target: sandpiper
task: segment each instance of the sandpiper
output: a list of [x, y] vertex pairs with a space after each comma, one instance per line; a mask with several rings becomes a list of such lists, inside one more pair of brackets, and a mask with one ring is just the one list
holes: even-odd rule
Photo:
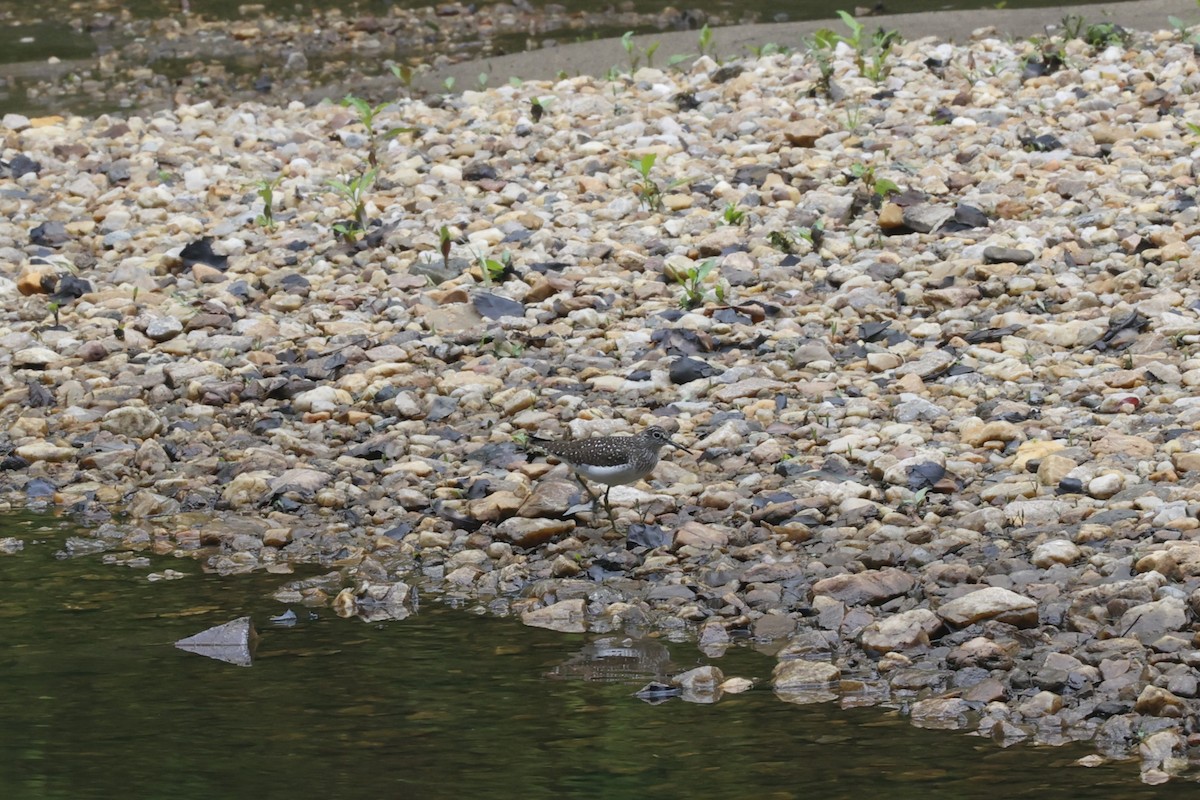
[[606, 485], [603, 502], [615, 530], [615, 522], [609, 501], [609, 491], [612, 486], [634, 483], [650, 474], [658, 463], [661, 449], [668, 445], [687, 452], [691, 452], [673, 440], [663, 428], [652, 426], [633, 436], [614, 436], [565, 441], [559, 441], [531, 438], [529, 444], [555, 457], [569, 465], [594, 504], [598, 501], [584, 479]]

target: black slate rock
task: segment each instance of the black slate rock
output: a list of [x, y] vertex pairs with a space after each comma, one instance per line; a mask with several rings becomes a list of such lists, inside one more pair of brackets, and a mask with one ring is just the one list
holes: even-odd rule
[[50, 221], [33, 228], [30, 233], [30, 242], [35, 245], [56, 248], [70, 240], [63, 222]]
[[61, 305], [68, 303], [93, 291], [92, 284], [85, 279], [79, 278], [73, 275], [67, 274], [60, 278], [51, 300]]
[[198, 263], [223, 271], [228, 268], [228, 257], [219, 255], [213, 252], [212, 247], [213, 237], [203, 237], [186, 245], [180, 252], [180, 257], [185, 268], [190, 268]]
[[908, 488], [912, 491], [931, 488], [939, 482], [946, 474], [945, 468], [935, 462], [924, 462], [908, 468]]
[[24, 470], [29, 466], [29, 462], [25, 459], [16, 455], [8, 455], [0, 460], [0, 471], [13, 471]]
[[524, 305], [516, 301], [490, 293], [482, 293], [475, 296], [473, 303], [476, 310], [486, 318], [496, 320], [506, 316], [517, 317], [523, 317], [525, 310]]
[[495, 168], [486, 162], [473, 162], [465, 166], [462, 174], [464, 180], [474, 181], [487, 180], [495, 180], [499, 179], [499, 173]]
[[9, 170], [12, 179], [17, 179], [26, 174], [32, 173], [36, 175], [40, 173], [42, 169], [41, 163], [23, 154], [18, 154], [9, 161]]
[[709, 377], [715, 373], [716, 369], [711, 365], [701, 360], [683, 356], [672, 362], [669, 368], [669, 377], [672, 383], [678, 385], [688, 383], [695, 380]]

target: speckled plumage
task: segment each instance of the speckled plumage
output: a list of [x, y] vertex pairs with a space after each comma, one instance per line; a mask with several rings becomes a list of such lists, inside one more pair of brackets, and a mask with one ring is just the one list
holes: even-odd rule
[[633, 483], [649, 475], [658, 463], [661, 449], [668, 445], [686, 451], [684, 447], [671, 439], [668, 433], [660, 427], [652, 426], [633, 436], [617, 436], [565, 441], [534, 439], [529, 444], [557, 458], [570, 466], [593, 501], [597, 500], [583, 479], [591, 480], [606, 486], [603, 500], [615, 529], [615, 523], [608, 501], [608, 491], [612, 486]]
[[658, 462], [661, 448], [668, 445], [685, 449], [670, 438], [666, 431], [653, 425], [635, 436], [617, 436], [565, 441], [552, 441], [537, 439], [533, 442], [537, 447], [567, 463], [578, 473], [591, 480], [611, 486], [634, 482], [649, 474]]

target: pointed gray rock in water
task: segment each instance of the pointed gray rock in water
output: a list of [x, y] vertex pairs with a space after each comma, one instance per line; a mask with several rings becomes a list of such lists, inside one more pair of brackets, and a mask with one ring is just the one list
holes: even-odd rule
[[210, 628], [192, 636], [176, 641], [175, 646], [180, 649], [240, 666], [250, 666], [252, 662], [253, 652], [258, 640], [251, 618], [247, 616]]

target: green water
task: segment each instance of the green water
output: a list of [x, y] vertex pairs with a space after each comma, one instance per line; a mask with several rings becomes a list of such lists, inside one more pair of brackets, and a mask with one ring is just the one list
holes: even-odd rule
[[[634, 675], [611, 683], [584, 679], [568, 665], [595, 636], [559, 634], [447, 607], [428, 596], [410, 619], [374, 625], [299, 608], [297, 625], [279, 628], [268, 620], [285, 609], [268, 596], [289, 576], [257, 575], [223, 578], [203, 575], [197, 563], [159, 557], [139, 569], [103, 564], [101, 554], [56, 559], [71, 526], [53, 518], [11, 516], [0, 523], [0, 534], [26, 539], [24, 551], [0, 557], [0, 796], [8, 800], [114, 798], [484, 798], [810, 798], [992, 798], [1002, 785], [1004, 797], [1146, 799], [1166, 793], [1139, 785], [1133, 763], [1086, 769], [1070, 765], [1086, 748], [1001, 748], [975, 737], [915, 729], [891, 710], [785, 705], [764, 687], [705, 706], [674, 700], [653, 707], [631, 696], [646, 679]], [[251, 615], [262, 637], [252, 667], [238, 667], [175, 649], [173, 641], [242, 615]], [[767, 677], [773, 661], [746, 646], [714, 662], [730, 675]], [[677, 670], [707, 662], [692, 645], [670, 645]], [[146, 575], [169, 567], [187, 573], [183, 580], [151, 584]]]

